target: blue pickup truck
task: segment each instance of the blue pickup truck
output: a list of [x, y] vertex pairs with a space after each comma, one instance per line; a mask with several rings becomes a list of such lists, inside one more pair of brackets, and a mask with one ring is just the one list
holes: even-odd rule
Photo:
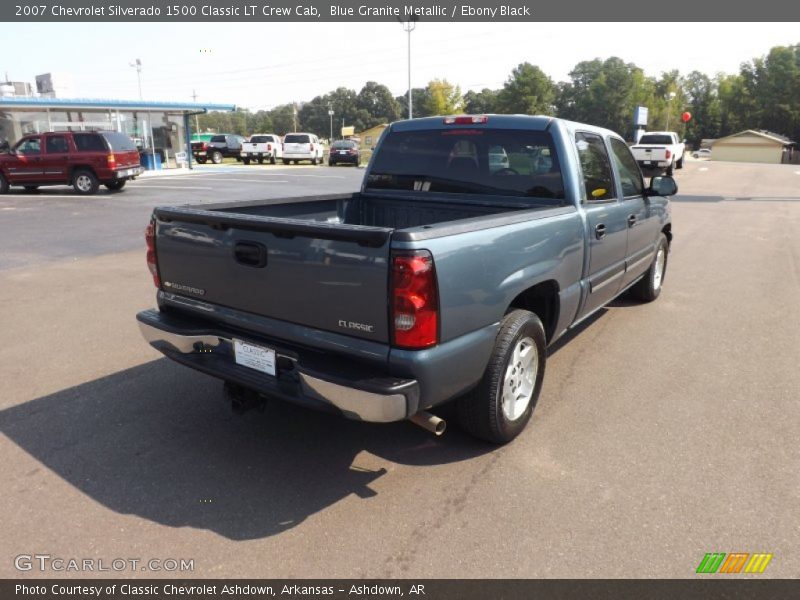
[[609, 130], [548, 117], [484, 115], [424, 118], [394, 123], [385, 130], [367, 169], [360, 192], [293, 199], [155, 208], [146, 235], [148, 263], [157, 289], [157, 308], [136, 315], [145, 340], [172, 360], [224, 380], [235, 407], [243, 410], [271, 397], [376, 423], [408, 419], [439, 434], [445, 422], [427, 411], [452, 400], [462, 427], [481, 439], [504, 444], [517, 436], [529, 421], [542, 387], [548, 345], [626, 290], [644, 302], [657, 299], [663, 283], [672, 236], [669, 196], [678, 192], [672, 177], [653, 177], [648, 187], [624, 139]]

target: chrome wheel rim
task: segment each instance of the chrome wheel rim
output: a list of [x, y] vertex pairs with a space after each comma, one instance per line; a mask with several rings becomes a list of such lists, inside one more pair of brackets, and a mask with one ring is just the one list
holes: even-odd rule
[[531, 402], [537, 376], [538, 366], [538, 352], [534, 340], [529, 337], [523, 337], [516, 344], [506, 369], [503, 382], [502, 395], [502, 408], [504, 416], [511, 421], [518, 419], [524, 414]]
[[656, 290], [660, 288], [662, 283], [663, 275], [665, 264], [665, 252], [663, 247], [664, 246], [660, 247], [656, 256], [654, 278], [653, 282], [653, 286]]
[[86, 175], [79, 175], [76, 180], [76, 184], [79, 190], [83, 192], [87, 192], [91, 189], [92, 185], [91, 179]]

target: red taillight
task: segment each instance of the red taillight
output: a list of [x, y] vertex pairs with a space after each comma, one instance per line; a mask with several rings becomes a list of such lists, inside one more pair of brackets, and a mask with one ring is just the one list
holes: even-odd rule
[[477, 116], [471, 115], [463, 115], [465, 116], [445, 117], [444, 120], [444, 124], [468, 125], [475, 124], [484, 124], [488, 122], [488, 116], [484, 115]]
[[666, 156], [664, 156], [668, 159], [671, 158], [671, 152], [668, 148], [666, 151]]
[[271, 144], [267, 144], [267, 152], [272, 151], [272, 146]]
[[354, 155], [358, 154], [358, 150], [356, 149], [350, 149], [349, 153], [352, 155]]
[[410, 349], [420, 349], [435, 345], [438, 340], [438, 300], [436, 276], [432, 255], [427, 250], [393, 255], [392, 265], [392, 314], [393, 342], [395, 346]]
[[203, 142], [202, 145], [202, 150], [207, 150], [209, 146], [207, 142]]
[[314, 150], [314, 145], [315, 144], [311, 143], [309, 145], [309, 150], [313, 152]]
[[114, 153], [107, 155], [107, 167], [110, 169], [115, 169], [116, 167], [116, 159]]
[[160, 288], [160, 279], [158, 273], [155, 240], [155, 222], [151, 221], [146, 228], [145, 233], [145, 238], [147, 250], [146, 257], [147, 264], [152, 276], [154, 284], [157, 288]]

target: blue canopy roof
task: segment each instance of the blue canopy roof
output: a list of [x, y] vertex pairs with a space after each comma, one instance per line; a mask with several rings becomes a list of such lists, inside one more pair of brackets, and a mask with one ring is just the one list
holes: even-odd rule
[[85, 108], [114, 109], [188, 112], [233, 111], [237, 108], [232, 104], [217, 104], [167, 101], [163, 102], [155, 101], [103, 99], [79, 99], [29, 97], [0, 97], [0, 107], [13, 107], [37, 109], [43, 110], [48, 108], [59, 109], [74, 108]]

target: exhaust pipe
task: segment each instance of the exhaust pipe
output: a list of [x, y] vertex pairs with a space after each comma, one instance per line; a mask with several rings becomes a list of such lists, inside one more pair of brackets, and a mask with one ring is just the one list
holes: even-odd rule
[[408, 418], [411, 422], [432, 433], [438, 437], [444, 433], [446, 429], [446, 421], [426, 411], [421, 411]]

